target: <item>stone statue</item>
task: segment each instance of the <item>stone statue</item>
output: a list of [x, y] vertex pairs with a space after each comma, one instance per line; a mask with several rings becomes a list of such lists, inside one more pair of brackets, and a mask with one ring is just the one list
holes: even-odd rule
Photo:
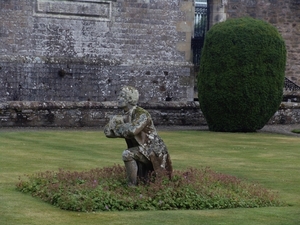
[[137, 185], [138, 180], [147, 181], [149, 173], [155, 171], [156, 176], [167, 175], [170, 179], [172, 172], [172, 165], [170, 157], [168, 153], [167, 148], [162, 139], [158, 135], [150, 115], [146, 110], [136, 105], [138, 104], [139, 94], [136, 88], [125, 86], [121, 89], [118, 99], [118, 107], [123, 109], [123, 114], [113, 116], [103, 130], [107, 138], [124, 138], [127, 144], [127, 149], [123, 152], [122, 156], [125, 166], [129, 186], [133, 186]]

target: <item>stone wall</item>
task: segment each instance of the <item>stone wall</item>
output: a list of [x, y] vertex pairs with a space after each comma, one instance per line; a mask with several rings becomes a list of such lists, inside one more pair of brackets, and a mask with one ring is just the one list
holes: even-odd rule
[[[108, 101], [104, 102], [90, 102], [86, 101], [82, 102], [69, 102], [57, 101], [53, 102], [17, 101], [0, 103], [0, 127], [12, 127], [16, 126], [35, 127], [100, 127], [104, 126], [112, 115], [121, 114], [121, 112], [117, 107], [117, 103]], [[152, 117], [155, 124], [158, 125], [188, 125], [193, 126], [202, 124], [206, 124], [206, 122], [201, 111], [200, 112], [198, 102], [168, 102], [148, 103], [140, 104], [140, 106], [148, 110]]]
[[[57, 127], [80, 126], [103, 126], [111, 115], [118, 112], [114, 101], [122, 84], [136, 86], [141, 94], [141, 106], [148, 109], [157, 125], [204, 125], [206, 122], [196, 102], [192, 101], [194, 97], [194, 74], [191, 62], [191, 38], [193, 34], [193, 0], [50, 0], [0, 0], [0, 127], [15, 126], [52, 126]], [[288, 59], [286, 76], [300, 85], [299, 35], [300, 25], [300, 4], [299, 0], [208, 0], [211, 13], [210, 24], [212, 25], [225, 19], [248, 15], [268, 21], [277, 27], [286, 41], [288, 52]], [[299, 103], [288, 102], [281, 105], [278, 111], [268, 123], [272, 124], [299, 123], [300, 111]]]
[[0, 101], [96, 101], [100, 102], [114, 100], [121, 85], [132, 85], [143, 91], [140, 98], [143, 102], [172, 100], [183, 101], [191, 101], [194, 97], [193, 93], [194, 83], [193, 66], [190, 61], [191, 57], [191, 38], [193, 30], [193, 0], [75, 0], [0, 0]]
[[[0, 103], [0, 127], [85, 127], [103, 127], [108, 121], [110, 116], [121, 113], [117, 107], [116, 102], [107, 101], [105, 102], [90, 102], [86, 101], [82, 102], [64, 102], [60, 101], [52, 102], [14, 101], [12, 102]], [[152, 117], [155, 125], [171, 126], [176, 125], [194, 126], [207, 125], [206, 121], [199, 107], [199, 102], [167, 102], [162, 102], [140, 104], [140, 106], [148, 110]], [[283, 102], [278, 110], [270, 120], [268, 124], [300, 124], [300, 103], [292, 102]]]
[[[299, 43], [300, 33], [300, 1], [298, 0], [230, 0], [219, 0], [224, 4], [226, 16], [226, 19], [231, 18], [235, 18], [245, 16], [250, 16], [255, 18], [262, 19], [274, 25], [279, 31], [282, 35], [285, 40], [288, 53], [287, 58], [286, 77], [293, 81], [299, 85], [300, 83], [300, 47]], [[222, 11], [222, 7], [220, 7], [218, 11]], [[215, 0], [210, 0], [211, 2], [215, 2]]]
[[299, 124], [300, 122], [300, 103], [298, 102], [282, 102], [279, 109], [270, 120], [268, 123], [269, 124]]

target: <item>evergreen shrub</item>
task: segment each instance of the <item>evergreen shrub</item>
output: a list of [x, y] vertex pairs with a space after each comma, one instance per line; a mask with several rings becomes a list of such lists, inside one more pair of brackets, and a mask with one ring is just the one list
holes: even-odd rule
[[285, 72], [286, 56], [285, 42], [276, 28], [270, 24], [264, 21], [247, 17], [243, 18], [231, 19], [214, 25], [207, 33], [201, 57], [200, 66], [200, 70], [198, 76], [198, 95], [201, 109], [207, 121], [210, 130], [214, 131], [235, 132], [252, 132], [262, 128], [274, 114], [277, 111], [282, 99]]

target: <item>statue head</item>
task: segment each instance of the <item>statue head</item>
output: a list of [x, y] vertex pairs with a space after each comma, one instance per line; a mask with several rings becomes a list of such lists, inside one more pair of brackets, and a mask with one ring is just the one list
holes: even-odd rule
[[118, 105], [120, 108], [124, 108], [136, 105], [139, 99], [139, 93], [137, 89], [133, 87], [129, 86], [123, 86], [121, 89], [118, 99]]

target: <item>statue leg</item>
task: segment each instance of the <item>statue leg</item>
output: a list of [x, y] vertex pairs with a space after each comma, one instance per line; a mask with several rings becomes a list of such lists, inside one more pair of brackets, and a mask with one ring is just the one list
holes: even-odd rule
[[134, 186], [137, 185], [137, 178], [138, 168], [137, 163], [134, 159], [134, 153], [130, 152], [129, 150], [125, 150], [122, 155], [123, 160], [125, 165], [127, 178], [129, 187], [130, 186]]

